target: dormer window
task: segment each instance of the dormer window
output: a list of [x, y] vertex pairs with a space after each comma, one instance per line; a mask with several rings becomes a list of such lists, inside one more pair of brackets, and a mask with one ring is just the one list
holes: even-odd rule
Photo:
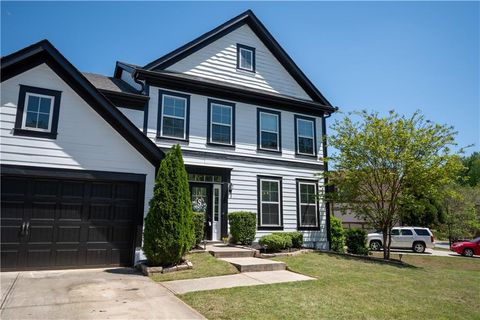
[[14, 131], [14, 135], [18, 135], [39, 137], [56, 139], [57, 134], [59, 111], [61, 92], [59, 91], [21, 85], [20, 85], [19, 97]]
[[255, 72], [255, 48], [247, 46], [241, 44], [237, 44], [237, 69], [251, 72]]

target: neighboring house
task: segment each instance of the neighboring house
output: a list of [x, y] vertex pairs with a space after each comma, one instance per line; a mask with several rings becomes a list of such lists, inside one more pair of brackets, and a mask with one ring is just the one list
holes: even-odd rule
[[341, 219], [343, 228], [347, 229], [354, 228], [359, 228], [367, 230], [373, 230], [368, 224], [367, 222], [360, 218], [350, 211], [344, 212], [341, 211], [341, 207], [339, 204], [333, 203], [329, 203], [330, 207], [330, 211], [331, 215], [332, 215], [340, 219]]
[[228, 234], [228, 212], [243, 210], [258, 212], [258, 238], [273, 231], [302, 231], [308, 246], [328, 249], [328, 208], [315, 197], [324, 189], [317, 173], [326, 169], [320, 158], [327, 152], [322, 138], [326, 129], [325, 120], [335, 109], [305, 76], [251, 11], [247, 11], [161, 58], [141, 67], [117, 61], [113, 77], [80, 72], [45, 40], [1, 58], [1, 138], [2, 206], [1, 224], [2, 240], [2, 269], [32, 269], [131, 265], [141, 243], [143, 222], [153, 190], [155, 172], [165, 152], [174, 144], [180, 144], [189, 176], [194, 211], [205, 212], [208, 222], [206, 228], [207, 240], [219, 240]]

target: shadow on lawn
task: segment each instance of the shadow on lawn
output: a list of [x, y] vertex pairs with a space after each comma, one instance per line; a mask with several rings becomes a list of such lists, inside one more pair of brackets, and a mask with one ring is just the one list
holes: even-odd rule
[[341, 253], [330, 251], [326, 252], [319, 252], [319, 254], [323, 254], [337, 259], [348, 260], [353, 260], [361, 262], [380, 264], [389, 265], [400, 268], [413, 268], [417, 269], [418, 267], [404, 262], [400, 260], [395, 259], [385, 260], [383, 258], [379, 258], [370, 256], [355, 255], [346, 253]]

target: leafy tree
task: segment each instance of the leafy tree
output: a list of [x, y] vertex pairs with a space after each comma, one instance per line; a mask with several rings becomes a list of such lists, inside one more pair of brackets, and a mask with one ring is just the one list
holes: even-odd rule
[[463, 165], [465, 166], [465, 170], [463, 170], [461, 177], [460, 183], [464, 185], [468, 185], [474, 187], [480, 184], [480, 152], [473, 152], [470, 156], [462, 158]]
[[448, 236], [450, 244], [455, 241], [461, 239], [472, 239], [480, 233], [480, 185], [476, 187], [462, 186], [453, 183], [443, 188], [443, 197], [442, 202], [446, 215], [446, 223], [441, 228]]
[[156, 179], [153, 196], [149, 203], [150, 207], [145, 222], [143, 249], [150, 265], [158, 265], [165, 266], [179, 263], [186, 252], [195, 245], [195, 234], [189, 187], [187, 177], [187, 173], [185, 169], [180, 146], [175, 144], [162, 161]]
[[[354, 212], [372, 226], [383, 231], [384, 259], [390, 259], [391, 228], [401, 220], [401, 205], [405, 203], [417, 203], [414, 190], [422, 190], [422, 195], [435, 198], [440, 186], [451, 183], [462, 166], [457, 156], [451, 155], [450, 146], [455, 145], [454, 138], [456, 134], [452, 127], [436, 124], [426, 120], [420, 112], [415, 112], [411, 117], [401, 116], [393, 111], [383, 118], [377, 113], [361, 111], [349, 115], [335, 122], [333, 128], [336, 133], [329, 138], [329, 145], [338, 150], [329, 160], [335, 165], [335, 171], [326, 173], [330, 185], [334, 185], [336, 191], [328, 195], [331, 200], [342, 204], [342, 210]], [[351, 116], [358, 116], [360, 121], [354, 122]]]
[[412, 200], [408, 199], [400, 205], [400, 221], [402, 225], [416, 226], [420, 226], [432, 228], [435, 228], [446, 222], [445, 212], [440, 199], [437, 199], [437, 196], [426, 196], [420, 190], [412, 191]]

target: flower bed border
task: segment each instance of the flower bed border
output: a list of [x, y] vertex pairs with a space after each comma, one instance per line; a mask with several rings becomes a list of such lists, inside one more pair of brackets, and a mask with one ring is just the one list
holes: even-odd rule
[[146, 261], [141, 262], [139, 265], [141, 271], [143, 275], [148, 276], [158, 273], [167, 273], [185, 270], [192, 269], [193, 269], [193, 264], [189, 261], [187, 260], [180, 264], [170, 267], [149, 267], [146, 263]]

